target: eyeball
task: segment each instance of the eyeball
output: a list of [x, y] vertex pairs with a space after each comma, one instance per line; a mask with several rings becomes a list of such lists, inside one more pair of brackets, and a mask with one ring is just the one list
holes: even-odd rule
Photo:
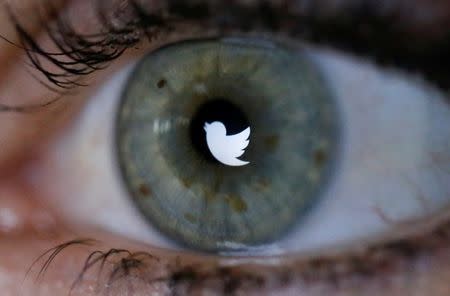
[[382, 68], [362, 59], [307, 45], [294, 46], [272, 41], [246, 38], [223, 38], [182, 42], [158, 49], [117, 73], [99, 89], [69, 133], [60, 139], [30, 174], [34, 183], [48, 182], [70, 169], [71, 176], [45, 188], [48, 200], [63, 216], [80, 225], [91, 225], [160, 247], [188, 249], [224, 254], [248, 254], [309, 253], [376, 241], [383, 237], [396, 237], [399, 229], [412, 231], [418, 225], [405, 222], [439, 216], [449, 205], [450, 176], [445, 172], [446, 164], [434, 160], [450, 158], [450, 108], [442, 92], [418, 78], [398, 70]]

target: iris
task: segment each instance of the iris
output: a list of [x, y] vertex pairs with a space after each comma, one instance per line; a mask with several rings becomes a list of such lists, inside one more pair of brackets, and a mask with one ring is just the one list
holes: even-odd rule
[[[317, 67], [302, 51], [272, 42], [241, 38], [229, 38], [181, 42], [150, 53], [138, 63], [124, 90], [116, 121], [117, 156], [125, 184], [135, 205], [149, 222], [160, 230], [162, 234], [184, 245], [197, 250], [216, 252], [225, 251], [242, 251], [247, 248], [273, 242], [289, 232], [318, 200], [333, 174], [338, 155], [340, 120], [336, 103]], [[203, 125], [214, 121], [222, 122], [227, 128], [227, 134], [234, 134], [250, 126], [252, 131], [249, 145], [242, 156], [250, 165], [238, 167], [226, 166], [214, 160], [205, 143], [206, 137]]]

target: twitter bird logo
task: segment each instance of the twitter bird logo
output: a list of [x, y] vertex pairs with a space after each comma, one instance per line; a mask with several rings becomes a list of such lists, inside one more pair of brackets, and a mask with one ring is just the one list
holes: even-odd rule
[[226, 165], [233, 166], [241, 166], [249, 164], [249, 162], [237, 159], [244, 154], [245, 148], [249, 145], [250, 127], [235, 135], [226, 135], [226, 128], [222, 122], [215, 121], [211, 123], [205, 123], [204, 127], [208, 147], [212, 155], [220, 162]]

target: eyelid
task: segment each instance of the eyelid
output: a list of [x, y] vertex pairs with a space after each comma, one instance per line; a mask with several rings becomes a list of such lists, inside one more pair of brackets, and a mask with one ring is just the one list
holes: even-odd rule
[[[189, 27], [188, 32], [193, 28], [193, 22], [199, 22], [201, 29], [212, 28], [223, 30], [234, 26], [238, 28], [258, 26], [269, 31], [277, 27], [282, 31], [287, 30], [289, 35], [299, 37], [307, 37], [305, 31], [317, 41], [338, 45], [359, 54], [371, 52], [371, 47], [367, 47], [367, 38], [387, 36], [392, 39], [405, 37], [404, 32], [392, 30], [387, 32], [378, 29], [375, 22], [368, 25], [366, 35], [352, 29], [352, 27], [361, 25], [360, 17], [366, 13], [383, 24], [390, 19], [377, 7], [370, 6], [373, 10], [355, 5], [351, 15], [345, 14], [349, 22], [344, 23], [338, 23], [343, 13], [343, 5], [339, 5], [333, 8], [334, 14], [329, 18], [320, 17], [324, 10], [318, 9], [314, 18], [315, 4], [302, 9], [295, 4], [271, 5], [267, 4], [263, 7], [246, 5], [238, 1], [226, 9], [220, 9], [224, 3], [170, 4], [159, 1], [137, 1], [131, 0], [124, 2], [124, 6], [116, 6], [107, 1], [97, 0], [93, 4], [100, 7], [106, 3], [102, 10], [110, 11], [105, 13], [93, 9], [92, 1], [73, 1], [65, 11], [64, 19], [75, 20], [75, 26], [81, 35], [87, 27], [92, 33], [92, 28], [96, 28], [95, 33], [101, 32], [102, 27], [111, 30], [103, 36], [114, 35], [112, 43], [107, 46], [106, 55], [106, 60], [99, 60], [98, 55], [93, 57], [81, 54], [78, 65], [74, 65], [72, 70], [86, 72], [90, 72], [88, 63], [102, 67], [107, 66], [113, 57], [111, 56], [110, 45], [117, 46], [119, 51], [125, 50], [127, 46], [135, 46], [145, 34], [151, 39], [160, 35], [159, 31], [169, 29], [164, 34], [177, 31], [183, 27]], [[385, 61], [394, 61], [399, 66], [417, 70], [422, 69], [429, 79], [434, 80], [445, 87], [450, 75], [447, 68], [442, 68], [442, 58], [437, 62], [434, 56], [450, 45], [445, 43], [441, 44], [434, 37], [432, 45], [425, 42], [426, 46], [421, 52], [417, 52], [405, 50], [405, 45], [396, 44], [396, 48], [384, 47], [391, 42], [379, 42], [376, 58]], [[131, 13], [131, 18], [119, 21], [120, 17], [131, 12], [127, 10], [121, 15], [115, 12], [124, 7], [143, 8], [136, 14]], [[389, 15], [395, 13], [400, 6], [393, 5], [388, 9]], [[409, 24], [414, 18], [409, 15], [399, 21]], [[60, 86], [71, 87], [77, 87], [76, 83], [64, 83]], [[61, 82], [56, 75], [49, 73], [47, 77]], [[160, 8], [168, 5], [167, 9], [168, 13], [162, 14]], [[441, 23], [441, 17], [430, 23], [437, 24]], [[129, 40], [134, 40], [124, 47], [124, 41]], [[46, 53], [41, 53], [41, 58], [46, 59]], [[304, 33], [295, 26], [300, 24]], [[230, 15], [231, 11], [240, 12], [235, 15]], [[130, 27], [124, 26], [124, 23], [134, 24]], [[110, 15], [114, 15], [116, 19], [109, 20]], [[123, 29], [128, 33], [124, 34], [118, 33]], [[146, 10], [149, 6], [152, 9], [150, 13]], [[41, 72], [45, 72], [45, 67], [41, 67]], [[76, 49], [69, 44], [70, 50]], [[251, 14], [252, 18], [244, 17]], [[229, 21], [223, 22], [224, 17]], [[141, 19], [135, 19], [135, 18], [145, 16]], [[66, 15], [75, 17], [67, 18]], [[85, 28], [80, 30], [79, 26]], [[329, 30], [335, 33], [330, 34]], [[71, 77], [76, 78], [77, 74]], [[117, 22], [122, 25], [117, 26]]]
[[[76, 98], [73, 97], [74, 93], [69, 92], [57, 93], [45, 86], [43, 76], [29, 67], [26, 54], [37, 54], [31, 51], [25, 52], [19, 44], [14, 47], [14, 57], [2, 57], [2, 63], [6, 66], [3, 70], [2, 80], [0, 84], [0, 112], [2, 112], [0, 134], [2, 141], [2, 147], [0, 155], [0, 167], [4, 169], [19, 166], [35, 153], [28, 147], [35, 147], [36, 152], [53, 134], [67, 123], [80, 108], [86, 99], [81, 95], [90, 89], [76, 88]], [[32, 38], [33, 42], [50, 51], [54, 51], [54, 44], [45, 31], [33, 25], [33, 16], [28, 19], [24, 19], [28, 13], [20, 14], [22, 7], [11, 4], [11, 13], [18, 13], [18, 20], [23, 20], [27, 24], [27, 38]], [[93, 4], [91, 0], [73, 1], [60, 12], [75, 11], [70, 13], [75, 14], [78, 6]], [[30, 1], [31, 7], [24, 7], [29, 11], [37, 11], [42, 7], [33, 1]], [[89, 21], [84, 18], [76, 17], [77, 25], [90, 25]], [[38, 62], [46, 66], [45, 70], [51, 71], [56, 68], [51, 66], [39, 57]], [[9, 41], [14, 42], [14, 36], [5, 36]], [[98, 74], [93, 77], [89, 77], [89, 81], [95, 80]], [[89, 20], [89, 13], [81, 14]], [[9, 60], [15, 62], [8, 65]], [[94, 12], [90, 11], [92, 16]]]
[[[380, 289], [397, 292], [404, 291], [401, 295], [409, 295], [409, 290], [422, 291], [418, 295], [427, 294], [433, 289], [448, 291], [446, 287], [434, 285], [446, 283], [448, 260], [447, 248], [450, 237], [448, 224], [443, 227], [438, 228], [430, 235], [414, 237], [414, 242], [398, 242], [381, 247], [379, 246], [350, 255], [341, 255], [310, 260], [291, 258], [262, 260], [254, 259], [250, 261], [237, 258], [218, 261], [214, 258], [194, 255], [181, 259], [179, 255], [163, 253], [159, 250], [143, 250], [136, 246], [126, 249], [122, 249], [130, 246], [116, 245], [115, 249], [95, 241], [75, 240], [67, 243], [67, 250], [64, 246], [61, 253], [55, 254], [58, 259], [52, 258], [52, 250], [33, 266], [31, 277], [45, 267], [44, 279], [59, 271], [55, 266], [66, 267], [60, 257], [69, 256], [79, 258], [77, 267], [73, 266], [66, 284], [76, 283], [75, 291], [91, 284], [89, 271], [95, 272], [93, 276], [98, 280], [97, 287], [102, 287], [105, 280], [109, 280], [109, 285], [113, 288], [140, 290], [143, 283], [152, 285], [146, 288], [147, 292], [154, 288], [169, 286], [171, 292], [184, 291], [214, 291], [220, 294], [226, 291], [241, 292], [243, 295], [260, 291], [278, 293], [285, 291], [301, 291], [307, 295], [319, 289], [321, 295], [330, 295], [340, 292], [345, 294], [351, 292], [355, 295], [369, 295], [367, 287], [376, 287], [374, 295], [378, 295]], [[103, 262], [99, 261], [78, 281], [86, 261], [92, 254], [94, 259], [99, 255], [109, 254], [107, 262], [98, 275], [96, 268]], [[50, 268], [44, 266], [47, 259], [50, 263]], [[433, 295], [446, 295], [449, 293], [438, 293]], [[118, 277], [111, 278], [114, 274], [122, 275]], [[132, 265], [123, 264], [135, 262]]]
[[[27, 30], [19, 17], [11, 12], [11, 18], [16, 28], [22, 48], [24, 48], [31, 63], [44, 77], [46, 81], [40, 81], [52, 89], [69, 90], [76, 87], [83, 86], [78, 79], [108, 66], [111, 62], [119, 57], [130, 47], [137, 45], [145, 34], [150, 40], [166, 26], [164, 18], [158, 13], [148, 13], [133, 1], [127, 1], [125, 6], [112, 6], [112, 12], [104, 4], [109, 2], [98, 1], [74, 1], [65, 9], [58, 13], [48, 2], [45, 15], [58, 15], [49, 25], [44, 26], [47, 38], [46, 47], [37, 42]], [[114, 15], [111, 20], [110, 14]]]

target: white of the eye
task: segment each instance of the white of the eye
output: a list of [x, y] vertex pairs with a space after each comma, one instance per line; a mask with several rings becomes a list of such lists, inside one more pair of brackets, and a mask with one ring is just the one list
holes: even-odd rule
[[[338, 245], [370, 239], [395, 228], [396, 223], [392, 225], [383, 221], [383, 217], [400, 222], [431, 214], [449, 205], [450, 174], [444, 172], [450, 159], [450, 106], [444, 102], [442, 93], [418, 79], [397, 71], [383, 69], [362, 60], [333, 52], [314, 48], [307, 48], [308, 55], [321, 69], [339, 103], [344, 121], [341, 160], [333, 181], [318, 203], [288, 237], [266, 248], [254, 249], [258, 253], [308, 252]], [[54, 146], [36, 169], [29, 172], [34, 184], [46, 184], [44, 195], [66, 218], [83, 225], [93, 225], [162, 247], [175, 247], [144, 221], [127, 196], [114, 161], [112, 136], [114, 115], [122, 89], [131, 70], [131, 64], [115, 75], [97, 92], [73, 126]], [[434, 164], [433, 156], [439, 156], [443, 161]]]
[[117, 73], [99, 89], [75, 122], [55, 144], [53, 148], [49, 150], [47, 158], [30, 170], [30, 181], [37, 186], [46, 184], [44, 195], [61, 215], [84, 229], [88, 228], [83, 226], [98, 226], [106, 230], [139, 240], [148, 241], [154, 245], [171, 246], [171, 242], [161, 235], [147, 223], [133, 204], [122, 182], [114, 153], [114, 119], [120, 100], [120, 95], [127, 80], [135, 66], [136, 60], [122, 69]]
[[[342, 145], [342, 158], [335, 180], [316, 207], [289, 238], [277, 244], [281, 248], [289, 250], [309, 251], [349, 244], [359, 244], [376, 239], [378, 235], [387, 234], [395, 230], [405, 232], [418, 227], [413, 222], [403, 226], [401, 223], [427, 217], [450, 205], [450, 175], [447, 168], [450, 157], [450, 108], [443, 94], [420, 79], [391, 69], [382, 69], [359, 59], [323, 50], [311, 50], [309, 54], [322, 70], [339, 102], [344, 122]], [[439, 163], [433, 162], [433, 155], [438, 155], [446, 161]]]

